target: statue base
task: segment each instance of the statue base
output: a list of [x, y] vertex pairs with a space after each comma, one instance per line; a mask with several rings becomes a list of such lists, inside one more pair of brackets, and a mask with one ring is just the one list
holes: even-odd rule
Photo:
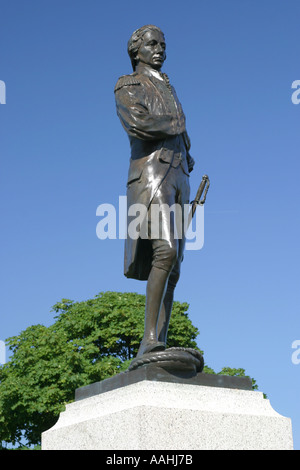
[[261, 392], [251, 391], [251, 379], [198, 373], [190, 370], [178, 370], [174, 373], [162, 367], [150, 363], [108, 379], [76, 390], [75, 402], [68, 404], [53, 427], [42, 434], [42, 450], [49, 450], [222, 450], [292, 450], [293, 446], [291, 420], [280, 415], [272, 409], [269, 400], [264, 399]]

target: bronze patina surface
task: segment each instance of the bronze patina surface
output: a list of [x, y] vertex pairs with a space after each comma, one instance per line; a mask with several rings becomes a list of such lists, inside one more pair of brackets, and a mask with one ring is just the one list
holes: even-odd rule
[[[128, 50], [134, 73], [119, 77], [115, 87], [115, 96], [117, 112], [122, 125], [129, 137], [131, 155], [127, 186], [127, 198], [128, 208], [135, 204], [143, 204], [148, 210], [147, 217], [148, 237], [126, 238], [124, 274], [129, 278], [147, 281], [144, 336], [138, 352], [137, 358], [150, 353], [166, 350], [167, 335], [175, 288], [179, 278], [185, 243], [184, 228], [180, 238], [175, 237], [175, 224], [179, 221], [169, 217], [170, 213], [167, 209], [176, 204], [183, 208], [185, 204], [189, 204], [190, 190], [189, 177], [194, 165], [194, 161], [190, 154], [190, 140], [187, 133], [185, 115], [174, 88], [166, 74], [161, 72], [161, 68], [166, 58], [166, 44], [163, 32], [155, 25], [146, 25], [134, 32], [128, 43]], [[160, 231], [164, 236], [151, 237], [152, 223], [150, 209], [155, 203], [161, 208]], [[183, 219], [178, 223], [183, 225]], [[129, 215], [128, 226], [131, 220]]]

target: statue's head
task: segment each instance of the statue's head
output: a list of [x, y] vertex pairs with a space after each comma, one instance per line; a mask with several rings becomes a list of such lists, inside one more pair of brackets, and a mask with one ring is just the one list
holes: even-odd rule
[[134, 71], [138, 63], [142, 62], [157, 70], [160, 70], [166, 58], [166, 53], [165, 51], [166, 47], [164, 35], [159, 27], [152, 25], [146, 25], [134, 31], [128, 42], [128, 53], [130, 57], [133, 69]]

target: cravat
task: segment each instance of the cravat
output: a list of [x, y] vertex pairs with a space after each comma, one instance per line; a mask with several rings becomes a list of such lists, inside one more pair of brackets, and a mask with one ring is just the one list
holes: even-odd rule
[[167, 87], [172, 94], [172, 89], [168, 75], [165, 73], [159, 72], [161, 77], [163, 78], [164, 82], [165, 82]]

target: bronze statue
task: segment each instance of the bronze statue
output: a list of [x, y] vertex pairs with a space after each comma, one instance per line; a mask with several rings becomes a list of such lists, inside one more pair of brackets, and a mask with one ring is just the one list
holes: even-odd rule
[[[163, 32], [157, 26], [147, 25], [133, 32], [128, 44], [128, 51], [133, 69], [133, 74], [121, 76], [115, 87], [115, 97], [118, 116], [129, 137], [131, 152], [130, 165], [127, 184], [127, 199], [128, 207], [136, 203], [144, 204], [148, 208], [147, 220], [149, 231], [149, 238], [141, 237], [134, 239], [127, 237], [125, 248], [125, 274], [128, 278], [147, 280], [144, 336], [139, 349], [137, 357], [155, 351], [163, 351], [166, 347], [167, 335], [173, 300], [174, 290], [178, 281], [185, 243], [184, 230], [180, 239], [175, 237], [175, 220], [169, 217], [170, 213], [164, 212], [164, 208], [170, 207], [175, 203], [182, 207], [189, 202], [190, 189], [189, 174], [193, 170], [194, 161], [190, 155], [190, 140], [186, 131], [185, 116], [175, 91], [166, 74], [160, 72], [166, 57], [166, 45]], [[158, 204], [161, 209], [161, 228], [168, 223], [165, 232], [168, 236], [151, 238], [151, 213], [150, 209], [153, 204]]]

